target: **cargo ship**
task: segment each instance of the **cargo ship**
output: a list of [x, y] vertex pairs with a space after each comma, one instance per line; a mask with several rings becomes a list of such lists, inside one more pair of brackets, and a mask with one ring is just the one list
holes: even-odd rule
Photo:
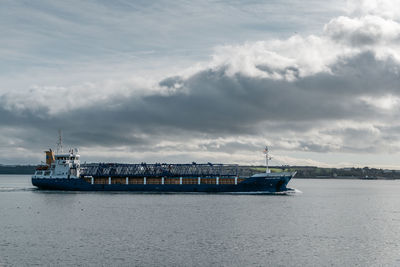
[[230, 193], [276, 193], [289, 191], [287, 184], [296, 172], [287, 172], [271, 173], [268, 167], [268, 151], [266, 147], [266, 172], [246, 176], [240, 175], [239, 166], [231, 164], [198, 164], [194, 163], [188, 164], [148, 164], [144, 163], [136, 164], [103, 163], [80, 165], [79, 149], [71, 149], [66, 153], [56, 153], [52, 150], [45, 151], [46, 157], [46, 163], [38, 166], [32, 177], [32, 184], [40, 189], [49, 190], [84, 191], [124, 191], [160, 193], [194, 192], [217, 193], [221, 192]]

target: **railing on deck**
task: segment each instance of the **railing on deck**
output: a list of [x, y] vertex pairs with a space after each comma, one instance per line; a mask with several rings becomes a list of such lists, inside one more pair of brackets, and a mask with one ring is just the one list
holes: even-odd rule
[[140, 164], [129, 164], [107, 163], [101, 164], [82, 164], [81, 176], [106, 177], [185, 177], [233, 177], [242, 176], [243, 174], [240, 170], [239, 166], [234, 164], [194, 164], [148, 164], [144, 163]]

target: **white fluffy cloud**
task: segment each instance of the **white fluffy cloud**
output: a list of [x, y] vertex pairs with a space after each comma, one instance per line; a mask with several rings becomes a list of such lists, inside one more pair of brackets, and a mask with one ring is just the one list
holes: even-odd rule
[[364, 16], [373, 15], [381, 17], [387, 19], [400, 19], [400, 0], [353, 0], [347, 2], [348, 8], [347, 10], [350, 16]]

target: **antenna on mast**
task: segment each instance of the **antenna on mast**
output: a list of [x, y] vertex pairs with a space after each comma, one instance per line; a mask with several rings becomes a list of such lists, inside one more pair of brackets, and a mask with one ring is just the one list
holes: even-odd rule
[[58, 131], [59, 136], [57, 146], [57, 153], [63, 153], [62, 140], [62, 133], [60, 129]]
[[265, 147], [264, 151], [263, 151], [266, 156], [266, 173], [270, 173], [269, 166], [269, 160], [271, 160], [271, 157], [269, 157], [269, 151], [268, 146], [265, 146]]

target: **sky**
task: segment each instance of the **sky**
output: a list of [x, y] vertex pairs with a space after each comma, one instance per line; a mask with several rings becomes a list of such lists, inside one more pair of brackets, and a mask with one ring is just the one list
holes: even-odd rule
[[56, 146], [58, 130], [62, 130], [64, 147], [79, 147], [83, 162], [166, 162], [173, 163], [204, 162], [250, 164], [263, 164], [263, 149], [267, 144], [270, 148], [273, 165], [308, 165], [326, 167], [372, 167], [400, 169], [400, 14], [400, 0], [318, 1], [314, 0], [230, 1], [127, 1], [75, 1], [26, 1], [2, 0], [0, 6], [0, 164], [38, 164], [44, 157], [43, 150]]

